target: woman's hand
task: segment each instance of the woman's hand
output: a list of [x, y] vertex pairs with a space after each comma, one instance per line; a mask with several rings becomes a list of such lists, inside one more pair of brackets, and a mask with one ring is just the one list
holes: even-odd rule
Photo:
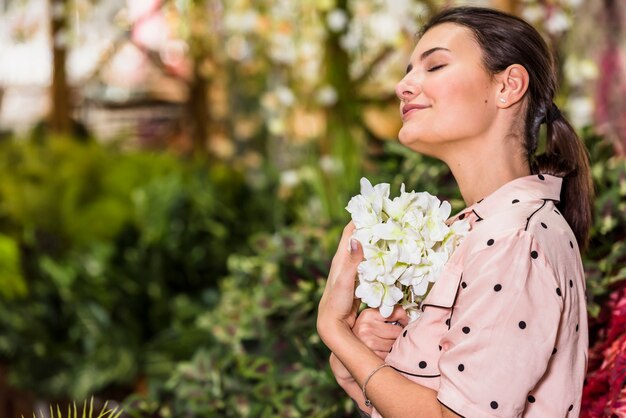
[[[408, 323], [408, 317], [405, 311], [401, 306], [397, 305], [389, 318], [384, 318], [380, 313], [378, 309], [372, 308], [367, 308], [360, 312], [352, 329], [354, 333], [364, 344], [378, 355], [383, 360], [385, 360], [393, 344]], [[354, 381], [353, 377], [350, 373], [334, 354], [331, 353], [329, 361], [331, 369], [337, 381], [343, 386]]]
[[353, 331], [356, 336], [369, 348], [377, 354], [381, 359], [385, 360], [393, 344], [408, 323], [408, 317], [405, 311], [400, 305], [396, 305], [391, 315], [387, 319], [380, 314], [379, 309], [371, 308], [364, 309], [358, 316]]
[[334, 332], [338, 327], [346, 327], [350, 329], [355, 325], [357, 311], [361, 301], [355, 298], [355, 280], [359, 263], [363, 260], [363, 254], [361, 246], [356, 239], [351, 239], [355, 226], [351, 221], [344, 229], [338, 248], [332, 262], [325, 289], [318, 307], [317, 329], [320, 336], [327, 346], [332, 350]]

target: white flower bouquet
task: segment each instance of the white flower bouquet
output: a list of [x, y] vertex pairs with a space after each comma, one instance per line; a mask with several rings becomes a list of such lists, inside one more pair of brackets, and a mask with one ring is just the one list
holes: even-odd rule
[[412, 321], [419, 317], [419, 303], [430, 289], [453, 252], [469, 231], [469, 222], [458, 220], [450, 225], [445, 224], [452, 210], [449, 202], [440, 200], [426, 192], [406, 192], [402, 183], [400, 196], [389, 199], [390, 184], [382, 183], [374, 186], [365, 178], [361, 178], [361, 193], [350, 200], [346, 208], [351, 214], [352, 220], [356, 227], [353, 237], [361, 243], [364, 254], [364, 260], [358, 267], [358, 285], [354, 294], [370, 307], [379, 309], [382, 316], [389, 318], [396, 304], [401, 304]]

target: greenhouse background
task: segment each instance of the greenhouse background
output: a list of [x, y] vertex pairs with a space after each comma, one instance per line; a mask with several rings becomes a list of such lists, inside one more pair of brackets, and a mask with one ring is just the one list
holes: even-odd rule
[[583, 403], [584, 417], [626, 417], [626, 145], [626, 2], [620, 0], [503, 0], [497, 1], [383, 0], [0, 0], [0, 417], [50, 416], [49, 406], [93, 399], [123, 408], [127, 417], [355, 417], [354, 407], [335, 382], [327, 365], [328, 353], [315, 332], [316, 308], [341, 230], [350, 218], [344, 206], [358, 190], [360, 177], [429, 192], [451, 201], [454, 212], [464, 207], [446, 166], [402, 148], [395, 138], [401, 122], [393, 86], [401, 78], [421, 23], [443, 6], [455, 4], [487, 5], [523, 16], [541, 31], [558, 56], [561, 85], [557, 102], [576, 127], [590, 150], [597, 200], [590, 249], [584, 259], [590, 320], [590, 358]]

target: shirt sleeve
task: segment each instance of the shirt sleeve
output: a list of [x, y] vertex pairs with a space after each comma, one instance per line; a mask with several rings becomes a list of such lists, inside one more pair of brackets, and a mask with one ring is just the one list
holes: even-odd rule
[[563, 307], [561, 292], [553, 270], [529, 233], [520, 231], [513, 234], [490, 237], [479, 237], [473, 244], [474, 248], [463, 262], [463, 273], [448, 331], [441, 340], [444, 350], [439, 362], [441, 381], [438, 398], [441, 403], [458, 414], [468, 417], [518, 417], [522, 415], [527, 403], [534, 401], [530, 393], [547, 371], [554, 348]]

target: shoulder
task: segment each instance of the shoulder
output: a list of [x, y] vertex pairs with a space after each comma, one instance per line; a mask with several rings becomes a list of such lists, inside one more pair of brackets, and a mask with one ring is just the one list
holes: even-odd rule
[[545, 261], [544, 268], [554, 267], [580, 260], [580, 255], [576, 246], [575, 238], [571, 229], [556, 207], [554, 202], [550, 200], [511, 203], [510, 207], [476, 223], [472, 230], [466, 238], [466, 254], [464, 258], [466, 262], [486, 256], [492, 259], [500, 259], [505, 260], [526, 255], [529, 261], [538, 259]]

